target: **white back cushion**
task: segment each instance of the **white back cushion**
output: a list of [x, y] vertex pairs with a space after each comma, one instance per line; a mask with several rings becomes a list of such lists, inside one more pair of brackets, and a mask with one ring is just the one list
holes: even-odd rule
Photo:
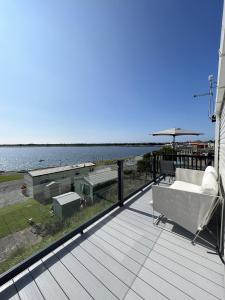
[[211, 172], [205, 172], [203, 176], [201, 188], [202, 193], [209, 195], [215, 195], [215, 197], [218, 193], [218, 184], [215, 176], [216, 175]]
[[214, 167], [213, 166], [209, 166], [205, 169], [204, 173], [208, 173], [206, 174], [210, 173], [214, 175], [216, 180], [217, 180], [218, 176], [216, 171]]

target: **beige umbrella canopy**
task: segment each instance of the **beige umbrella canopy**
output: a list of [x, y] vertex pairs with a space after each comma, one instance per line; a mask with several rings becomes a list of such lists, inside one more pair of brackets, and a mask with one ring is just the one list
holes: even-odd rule
[[202, 133], [190, 130], [187, 130], [179, 128], [170, 128], [172, 129], [168, 129], [152, 133], [153, 136], [173, 136], [173, 148], [175, 148], [175, 137], [178, 136], [193, 135], [197, 136], [202, 135]]

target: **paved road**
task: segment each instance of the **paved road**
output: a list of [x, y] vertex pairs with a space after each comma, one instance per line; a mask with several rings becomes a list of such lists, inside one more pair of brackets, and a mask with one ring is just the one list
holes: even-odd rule
[[5, 206], [17, 203], [22, 201], [27, 198], [21, 193], [21, 187], [23, 184], [24, 180], [22, 179], [18, 180], [17, 180], [0, 183], [0, 208], [4, 207]]

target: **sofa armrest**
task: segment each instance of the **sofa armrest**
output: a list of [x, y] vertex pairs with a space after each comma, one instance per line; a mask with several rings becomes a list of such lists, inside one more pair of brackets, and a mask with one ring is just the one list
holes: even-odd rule
[[152, 188], [153, 206], [154, 210], [164, 215], [169, 219], [170, 219], [191, 232], [194, 233], [206, 224], [207, 216], [215, 200], [215, 196], [210, 196], [198, 193], [189, 192], [180, 190], [172, 189], [168, 187], [158, 186], [153, 186]]
[[182, 181], [198, 185], [200, 185], [202, 184], [202, 180], [204, 173], [204, 171], [188, 169], [180, 168], [176, 168], [176, 180], [181, 181]]

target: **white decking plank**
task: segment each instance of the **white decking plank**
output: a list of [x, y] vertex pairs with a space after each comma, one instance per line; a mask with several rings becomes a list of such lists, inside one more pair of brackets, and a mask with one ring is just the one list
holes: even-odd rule
[[7, 299], [14, 300], [18, 300], [20, 299], [17, 293], [17, 291], [14, 284], [12, 280], [11, 280], [2, 286], [0, 286], [0, 299], [3, 300], [9, 300]]
[[19, 296], [21, 300], [26, 300], [35, 299], [40, 300], [44, 299], [34, 280], [33, 279], [28, 270], [21, 272], [19, 275], [18, 274], [14, 280], [14, 283], [18, 292]]
[[[192, 298], [200, 300], [206, 300], [204, 299], [210, 300], [214, 300], [219, 299], [214, 296], [214, 295], [210, 294], [204, 290], [197, 287], [197, 286], [186, 280], [181, 276], [180, 276], [176, 273], [169, 270], [158, 263], [150, 259], [147, 259], [144, 265], [149, 271], [153, 272], [158, 275], [162, 278], [167, 281], [178, 289], [184, 292], [184, 293]], [[220, 299], [222, 299], [221, 296]]]
[[162, 228], [158, 227], [153, 224], [153, 219], [149, 217], [149, 219], [147, 220], [140, 218], [138, 218], [132, 214], [124, 214], [126, 213], [122, 214], [115, 220], [119, 219], [121, 221], [127, 222], [127, 224], [136, 226], [145, 232], [155, 236], [159, 236], [162, 231]]
[[130, 289], [124, 299], [125, 300], [143, 300], [143, 298], [142, 298], [136, 293], [132, 290]]
[[145, 230], [146, 231], [150, 230], [153, 234], [158, 235], [159, 235], [163, 228], [161, 228], [165, 225], [161, 223], [161, 226], [157, 226], [153, 224], [154, 218], [155, 216], [156, 219], [156, 212], [154, 216], [148, 216], [140, 215], [140, 213], [132, 211], [128, 209], [124, 213], [121, 217], [125, 218], [126, 216], [126, 220], [130, 222], [136, 222], [140, 227], [144, 226]]
[[95, 233], [95, 235], [98, 237], [102, 239], [108, 243], [111, 244], [119, 250], [120, 250], [135, 261], [140, 264], [143, 264], [146, 258], [146, 256], [132, 248], [128, 245], [122, 241], [116, 238], [108, 233], [103, 231], [104, 230], [100, 230]]
[[[196, 295], [200, 294], [201, 290], [205, 291], [219, 298], [223, 299], [224, 289], [224, 287], [220, 286], [192, 271], [188, 269], [174, 261], [172, 261], [166, 257], [154, 251], [152, 251], [149, 257], [146, 261], [145, 265], [148, 269], [148, 264], [149, 264], [154, 261], [155, 263], [159, 263], [166, 268], [171, 271], [189, 281], [189, 284], [186, 285], [189, 286], [189, 287], [191, 292], [195, 291], [200, 290], [200, 291], [196, 293]], [[191, 288], [190, 288], [190, 283], [191, 284]], [[203, 291], [203, 295], [205, 294]], [[192, 285], [193, 283], [194, 287]]]
[[148, 256], [150, 249], [153, 247], [154, 243], [149, 241], [149, 248], [143, 245], [138, 243], [138, 241], [127, 236], [123, 234], [117, 230], [114, 229], [108, 226], [104, 226], [103, 230], [113, 236], [117, 238], [125, 243], [132, 248], [133, 248], [146, 256]]
[[74, 299], [85, 300], [92, 299], [92, 297], [88, 294], [84, 288], [75, 278], [66, 268], [58, 258], [54, 255], [51, 254], [49, 255], [43, 259], [43, 262], [57, 281], [66, 294], [70, 299]]
[[130, 220], [128, 223], [125, 219], [120, 218], [116, 218], [111, 222], [114, 223], [115, 223], [122, 228], [124, 228], [130, 230], [135, 233], [139, 235], [143, 236], [143, 237], [148, 239], [154, 241], [159, 237], [160, 233], [159, 231], [157, 235], [155, 234], [154, 233], [154, 229], [151, 231], [152, 228], [150, 226], [149, 231], [145, 230], [144, 229], [144, 228], [140, 226], [140, 223], [136, 222], [132, 222], [131, 224]]
[[223, 275], [221, 275], [216, 272], [212, 271], [201, 265], [187, 258], [176, 253], [172, 250], [166, 248], [157, 243], [152, 250], [157, 252], [171, 260], [176, 262], [195, 272], [201, 276], [206, 278], [219, 285], [224, 286]]
[[95, 299], [117, 299], [97, 278], [70, 253], [69, 254], [67, 250], [62, 249], [61, 251], [53, 251], [55, 252], [57, 256], [73, 275], [82, 285], [89, 294]]
[[107, 253], [106, 253], [94, 244], [87, 240], [80, 245], [88, 254], [93, 256], [98, 262], [102, 264], [109, 270], [118, 278], [123, 282], [129, 287], [132, 283], [136, 275], [137, 274], [135, 274], [131, 272], [120, 263]]
[[107, 253], [119, 262], [129, 270], [134, 273], [136, 274], [139, 272], [141, 265], [127, 255], [129, 253], [125, 253], [120, 250], [107, 242], [96, 235], [92, 236], [87, 240], [89, 240], [94, 244], [99, 247], [106, 253]]
[[169, 299], [162, 294], [158, 291], [156, 290], [150, 285], [145, 282], [139, 278], [136, 278], [131, 288], [144, 299], [147, 300], [162, 300]]
[[[147, 215], [139, 212], [137, 211], [132, 210], [128, 208], [125, 210], [124, 211], [123, 215], [126, 215], [127, 218], [128, 216], [131, 220], [134, 219], [137, 221], [145, 223], [146, 225], [150, 224], [153, 225], [153, 212], [151, 212], [151, 213]], [[155, 230], [160, 229], [159, 227], [155, 226], [154, 225]]]
[[193, 246], [187, 238], [165, 231], [159, 227], [155, 227], [152, 223], [152, 208], [149, 202], [151, 198], [151, 191], [149, 191], [131, 204], [126, 203], [120, 213], [109, 216], [108, 220], [101, 222], [82, 236], [77, 242], [72, 239], [54, 251], [55, 255], [51, 254], [42, 259], [37, 269], [34, 264], [30, 269], [31, 273], [27, 271], [15, 279], [15, 285], [9, 289], [5, 288], [2, 291], [5, 298], [1, 298], [2, 294], [0, 288], [0, 299], [15, 299], [44, 299], [48, 300], [67, 299], [114, 299], [136, 300], [144, 299], [148, 300], [155, 299], [184, 299], [208, 300], [223, 299], [224, 293], [224, 269], [218, 257], [208, 254], [207, 249], [199, 245]]
[[118, 218], [123, 220], [126, 221], [131, 221], [135, 222], [140, 225], [144, 225], [151, 228], [153, 234], [158, 235], [159, 235], [162, 229], [159, 227], [154, 225], [153, 223], [153, 219], [152, 215], [148, 216], [141, 214], [137, 212], [134, 212], [128, 209], [127, 209], [123, 211], [123, 213], [118, 215]]
[[144, 193], [140, 198], [139, 197], [140, 201], [139, 200], [132, 203], [131, 204], [130, 206], [143, 206], [141, 205], [145, 206], [147, 205], [148, 207], [149, 203], [149, 202], [152, 198], [151, 192], [150, 194], [149, 194], [144, 198], [142, 198], [146, 195]]
[[148, 213], [152, 213], [152, 210], [150, 204], [139, 204], [133, 203], [135, 204], [131, 204], [129, 207], [140, 211], [143, 212]]
[[149, 190], [145, 190], [145, 192], [140, 195], [140, 199], [139, 197], [138, 201], [133, 202], [136, 203], [134, 202], [139, 203], [148, 203], [149, 199], [153, 198], [152, 197], [152, 189], [150, 188]]
[[197, 255], [194, 253], [192, 253], [186, 249], [179, 247], [179, 246], [169, 242], [169, 241], [159, 238], [157, 242], [157, 244], [158, 244], [165, 247], [170, 250], [179, 254], [180, 254], [193, 261], [204, 266], [209, 269], [222, 275], [224, 274], [223, 264], [220, 265], [209, 260], [204, 258], [204, 257]]
[[171, 232], [171, 233], [167, 231], [163, 231], [160, 237], [178, 246], [190, 251], [191, 253], [195, 253], [196, 255], [201, 256], [211, 261], [220, 265], [222, 264], [220, 259], [218, 255], [216, 254], [211, 254], [207, 252], [212, 252], [213, 250], [208, 249], [208, 248], [196, 243], [196, 245], [194, 245], [192, 244], [190, 239], [187, 239], [181, 236], [179, 236]]
[[127, 292], [128, 288], [119, 278], [114, 275], [107, 269], [97, 261], [90, 255], [79, 246], [71, 250], [71, 252], [88, 270], [94, 274], [95, 274], [96, 278], [100, 281], [116, 296], [120, 299], [122, 299]]
[[166, 297], [170, 299], [178, 300], [183, 299], [188, 299], [188, 300], [192, 299], [192, 298], [180, 290], [176, 288], [176, 287], [169, 283], [170, 279], [169, 277], [167, 282], [166, 280], [165, 280], [156, 275], [147, 269], [146, 268], [142, 268], [138, 276], [140, 278], [150, 285], [158, 291], [159, 291]]
[[112, 228], [119, 231], [121, 233], [132, 239], [133, 239], [145, 247], [152, 249], [152, 243], [155, 243], [158, 238], [158, 237], [151, 236], [151, 240], [150, 238], [146, 238], [143, 234], [137, 234], [134, 230], [133, 232], [131, 225], [129, 229], [127, 227], [123, 226], [120, 225], [115, 222], [111, 222], [111, 223], [107, 225], [111, 227], [109, 228]]
[[[184, 248], [187, 250], [205, 258], [221, 265], [221, 263], [220, 259], [218, 255], [211, 254], [206, 252], [210, 251], [209, 249], [201, 245], [197, 244], [194, 247], [190, 239], [180, 236], [172, 232], [171, 233], [165, 230], [162, 231], [162, 233], [160, 236], [160, 238], [164, 239], [176, 245]], [[127, 222], [134, 224], [134, 220], [135, 218], [139, 218], [140, 224], [137, 223], [138, 228], [143, 228], [145, 232], [146, 231], [152, 232], [152, 230], [151, 226], [157, 227], [151, 224], [153, 223], [149, 222], [150, 220], [147, 221], [136, 216], [133, 218], [130, 217], [130, 220], [127, 220]], [[124, 214], [120, 216], [123, 218]]]
[[30, 268], [29, 269], [31, 274], [45, 299], [50, 299], [59, 300], [68, 299], [67, 297], [61, 288], [47, 269], [41, 261], [40, 261], [36, 263]]

